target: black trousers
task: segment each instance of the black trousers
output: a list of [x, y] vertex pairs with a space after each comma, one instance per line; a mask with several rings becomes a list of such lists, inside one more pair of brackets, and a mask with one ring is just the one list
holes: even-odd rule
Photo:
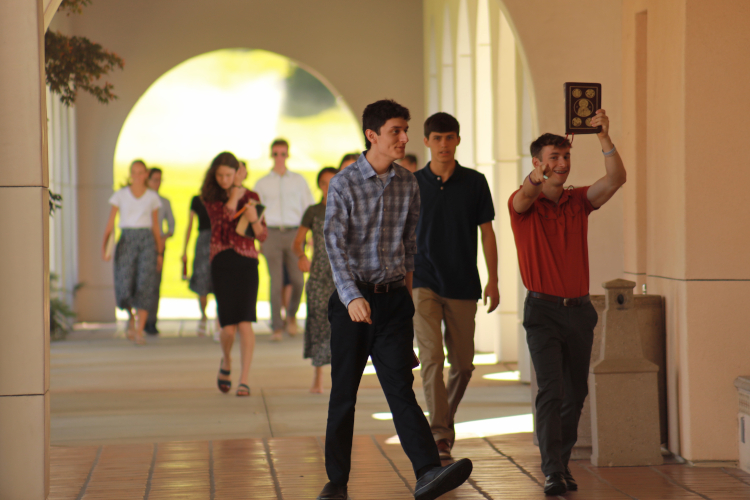
[[559, 304], [526, 296], [523, 324], [527, 334], [527, 340], [538, 383], [538, 393], [536, 399], [536, 429], [542, 460], [542, 470], [545, 475], [563, 471], [568, 464], [572, 449], [577, 440], [577, 429], [582, 408], [588, 393], [588, 376], [593, 339], [593, 331], [599, 317], [591, 303], [576, 307], [565, 307]]
[[376, 294], [368, 290], [362, 290], [363, 297], [370, 303], [372, 324], [353, 322], [336, 291], [329, 298], [328, 315], [331, 326], [331, 367], [332, 386], [330, 395], [325, 446], [325, 461], [327, 474], [330, 482], [345, 486], [349, 480], [356, 398], [362, 375], [370, 355], [378, 377], [388, 402], [402, 447], [412, 463], [415, 472], [429, 465], [441, 466], [436, 444], [433, 439], [429, 424], [416, 400], [413, 388], [413, 316], [415, 311], [412, 298], [404, 286], [389, 293]]

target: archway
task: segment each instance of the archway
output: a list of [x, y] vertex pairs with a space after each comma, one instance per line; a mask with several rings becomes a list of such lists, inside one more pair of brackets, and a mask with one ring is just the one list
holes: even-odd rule
[[[176, 66], [157, 79], [139, 99], [128, 115], [119, 134], [114, 161], [114, 189], [118, 189], [125, 181], [131, 161], [136, 158], [143, 158], [149, 166], [159, 166], [163, 171], [163, 183], [160, 193], [171, 201], [176, 223], [176, 235], [167, 241], [161, 291], [162, 301], [160, 317], [196, 317], [198, 312], [193, 295], [181, 279], [181, 257], [191, 198], [198, 193], [207, 167], [214, 156], [223, 150], [231, 151], [248, 163], [249, 177], [245, 184], [251, 188], [272, 166], [268, 148], [275, 137], [285, 137], [290, 143], [289, 167], [305, 176], [313, 193], [319, 193], [314, 180], [320, 168], [330, 165], [337, 166], [342, 154], [363, 149], [363, 142], [358, 121], [342, 98], [320, 75], [287, 57], [269, 51], [249, 49], [224, 49], [196, 56]], [[264, 318], [268, 299], [268, 280], [265, 265], [260, 263], [259, 315]], [[188, 259], [192, 261], [194, 232], [188, 247]]]
[[[483, 173], [490, 185], [495, 205], [495, 229], [498, 241], [500, 286], [502, 300], [498, 312], [492, 315], [478, 314], [475, 344], [480, 351], [494, 351], [499, 361], [518, 361], [522, 379], [528, 380], [529, 372], [528, 356], [519, 317], [525, 290], [518, 275], [516, 250], [505, 206], [510, 195], [530, 168], [531, 162], [525, 150], [532, 134], [533, 91], [523, 50], [504, 6], [500, 0], [437, 0], [428, 4], [425, 15], [430, 19], [430, 32], [425, 34], [430, 58], [442, 62], [440, 71], [430, 70], [426, 90], [429, 102], [437, 101], [435, 88], [439, 87], [440, 110], [453, 114], [460, 121], [462, 142], [456, 154], [460, 162]], [[481, 248], [477, 259], [483, 284], [487, 277]], [[432, 29], [433, 19], [442, 19], [441, 29]], [[433, 81], [433, 74], [439, 79], [437, 86]]]

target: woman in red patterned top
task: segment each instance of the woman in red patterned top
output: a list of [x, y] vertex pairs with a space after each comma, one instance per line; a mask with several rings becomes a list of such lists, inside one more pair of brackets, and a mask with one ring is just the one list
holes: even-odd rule
[[257, 194], [242, 187], [238, 178], [239, 162], [233, 154], [224, 151], [214, 159], [205, 177], [202, 189], [202, 199], [211, 221], [211, 239], [210, 248], [211, 274], [221, 330], [221, 344], [223, 355], [217, 383], [220, 390], [226, 393], [231, 389], [231, 351], [236, 331], [240, 332], [241, 360], [242, 367], [237, 396], [250, 396], [250, 389], [248, 383], [249, 371], [254, 349], [255, 339], [251, 323], [256, 321], [256, 305], [258, 285], [258, 252], [255, 247], [255, 238], [242, 236], [236, 232], [238, 220], [235, 216], [238, 210], [246, 207], [242, 216], [247, 218], [258, 240], [263, 242], [267, 235], [266, 223], [258, 214], [255, 207], [260, 200]]

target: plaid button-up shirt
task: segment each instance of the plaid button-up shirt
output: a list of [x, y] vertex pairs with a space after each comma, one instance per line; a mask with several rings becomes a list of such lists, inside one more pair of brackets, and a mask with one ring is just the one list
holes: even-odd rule
[[330, 261], [335, 284], [341, 301], [346, 307], [353, 300], [362, 296], [355, 282], [387, 283], [401, 279], [414, 270], [414, 256], [417, 250], [416, 241], [416, 228], [420, 211], [420, 196], [418, 184], [413, 174], [396, 163], [392, 164], [385, 181], [381, 181], [363, 153], [356, 162], [335, 175], [329, 184], [324, 231], [326, 247]]

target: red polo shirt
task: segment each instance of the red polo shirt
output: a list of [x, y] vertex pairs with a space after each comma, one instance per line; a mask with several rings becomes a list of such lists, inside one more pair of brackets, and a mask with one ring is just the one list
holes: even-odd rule
[[595, 209], [587, 198], [588, 186], [580, 188], [569, 188], [564, 190], [557, 205], [542, 193], [527, 212], [518, 214], [513, 207], [513, 198], [520, 189], [512, 194], [508, 203], [512, 228], [518, 253], [520, 271], [524, 285], [528, 290], [568, 298], [580, 297], [589, 293], [589, 267], [587, 241], [588, 215]]

